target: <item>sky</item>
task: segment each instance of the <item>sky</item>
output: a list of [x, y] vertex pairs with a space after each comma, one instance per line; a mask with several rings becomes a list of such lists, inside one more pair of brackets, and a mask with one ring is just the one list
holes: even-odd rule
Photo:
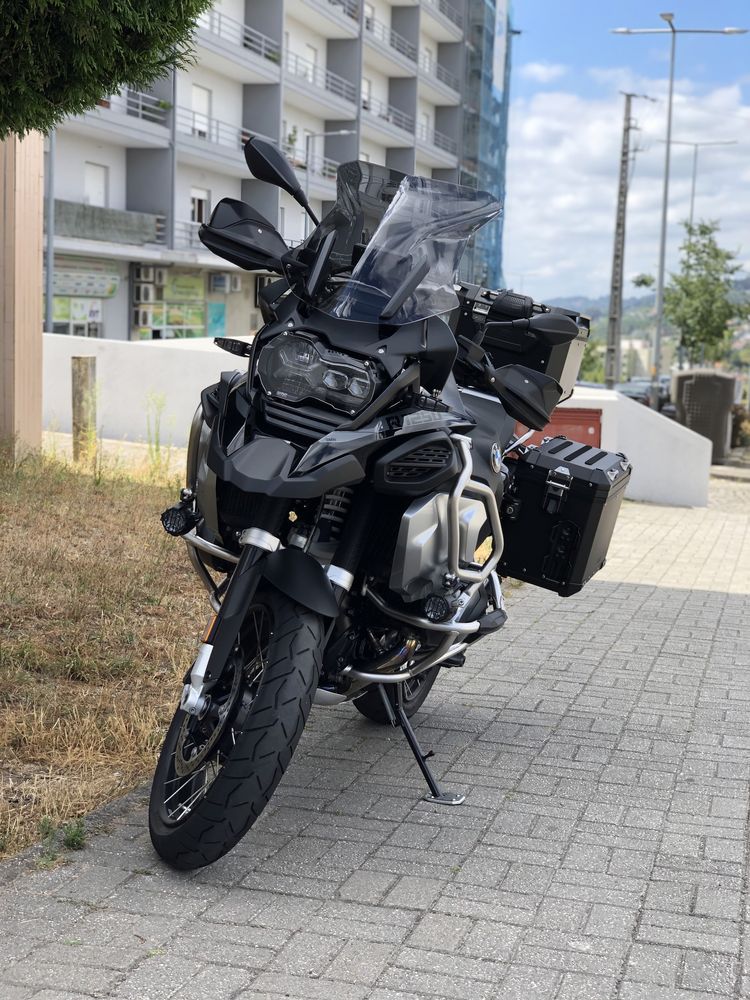
[[[624, 295], [639, 294], [630, 280], [639, 273], [657, 272], [664, 166], [670, 38], [666, 35], [615, 35], [610, 28], [667, 27], [659, 12], [672, 11], [676, 28], [750, 27], [750, 0], [665, 0], [661, 5], [640, 0], [513, 0], [513, 27], [522, 32], [513, 41], [503, 259], [506, 284], [544, 301], [571, 295], [598, 296], [609, 292], [624, 106], [623, 89], [657, 99], [633, 101], [633, 113], [640, 130], [630, 135], [637, 147], [628, 197]], [[720, 221], [720, 244], [735, 251], [750, 273], [750, 33], [743, 35], [681, 35], [677, 38], [672, 138], [690, 142], [738, 140], [735, 144], [700, 148], [694, 218]], [[693, 149], [687, 146], [672, 145], [667, 242], [667, 271], [677, 269], [683, 231], [680, 224], [689, 214]]]

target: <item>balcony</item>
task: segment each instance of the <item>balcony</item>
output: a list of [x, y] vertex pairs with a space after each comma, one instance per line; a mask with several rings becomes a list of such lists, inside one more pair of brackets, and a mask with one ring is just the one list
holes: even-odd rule
[[188, 108], [176, 108], [176, 138], [179, 157], [181, 161], [204, 167], [208, 165], [238, 177], [247, 177], [247, 172], [243, 152], [243, 147], [251, 133], [237, 125], [224, 122]]
[[458, 145], [457, 141], [446, 135], [429, 127], [423, 123], [419, 123], [416, 132], [417, 146], [420, 161], [432, 167], [447, 168], [454, 168], [457, 164]]
[[316, 29], [328, 39], [355, 38], [359, 35], [360, 4], [358, 0], [286, 0], [285, 14], [304, 24], [308, 23], [315, 25]]
[[201, 54], [201, 64], [243, 83], [269, 83], [278, 82], [280, 78], [281, 50], [279, 42], [214, 8], [203, 13], [198, 20], [196, 40], [203, 50]]
[[195, 250], [209, 253], [208, 250], [200, 240], [198, 236], [198, 232], [201, 224], [196, 222], [179, 220], [175, 220], [174, 231], [174, 239], [175, 249], [186, 250]]
[[171, 105], [148, 94], [133, 89], [99, 100], [97, 107], [80, 115], [66, 119], [62, 127], [66, 131], [88, 136], [130, 147], [146, 148], [150, 147], [165, 148], [169, 143], [168, 117]]
[[442, 65], [423, 53], [419, 60], [419, 75], [421, 95], [437, 105], [456, 105], [460, 103], [460, 82], [457, 76]]
[[304, 147], [296, 147], [286, 143], [283, 148], [285, 154], [293, 165], [301, 184], [309, 197], [325, 200], [331, 200], [335, 199], [338, 162], [327, 157], [313, 154], [307, 160]]
[[331, 113], [328, 117], [347, 119], [354, 118], [357, 95], [357, 89], [354, 84], [335, 73], [305, 59], [287, 50], [284, 61], [286, 86], [285, 99], [296, 106], [319, 116], [321, 104], [325, 104]]
[[363, 98], [361, 103], [362, 107], [361, 126], [363, 136], [381, 144], [385, 142], [388, 147], [409, 147], [413, 145], [415, 120], [412, 116], [401, 110], [385, 103], [375, 98]]
[[383, 72], [393, 75], [403, 75], [404, 70], [413, 75], [416, 69], [418, 51], [416, 46], [387, 25], [374, 17], [366, 16], [364, 20], [364, 40], [372, 47], [376, 54], [378, 68]]
[[430, 35], [440, 41], [462, 41], [464, 20], [463, 13], [446, 0], [422, 0], [421, 6], [424, 12], [429, 18]]
[[62, 240], [83, 240], [107, 243], [125, 244], [130, 246], [165, 245], [166, 221], [164, 216], [102, 207], [64, 200], [55, 199], [55, 242]]

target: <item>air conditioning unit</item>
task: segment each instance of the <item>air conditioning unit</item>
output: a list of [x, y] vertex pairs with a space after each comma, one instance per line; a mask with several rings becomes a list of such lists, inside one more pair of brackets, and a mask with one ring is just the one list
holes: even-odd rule
[[209, 284], [209, 290], [214, 293], [225, 293], [229, 290], [230, 280], [230, 275], [223, 273], [215, 273], [210, 275]]
[[166, 284], [167, 276], [167, 269], [162, 267], [154, 268], [154, 282], [156, 285], [163, 286]]
[[235, 293], [242, 291], [242, 276], [239, 274], [230, 274], [230, 292]]
[[138, 283], [134, 285], [134, 303], [150, 303], [155, 301], [155, 289], [153, 284]]
[[148, 327], [152, 325], [151, 320], [151, 314], [150, 310], [142, 308], [136, 308], [133, 312], [133, 326], [137, 328]]
[[136, 265], [135, 270], [135, 280], [141, 282], [154, 283], [154, 266]]

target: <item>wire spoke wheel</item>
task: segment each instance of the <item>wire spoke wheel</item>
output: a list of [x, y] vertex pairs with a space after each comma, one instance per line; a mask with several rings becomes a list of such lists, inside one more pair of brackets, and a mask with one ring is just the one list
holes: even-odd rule
[[175, 869], [190, 870], [212, 863], [225, 854], [247, 833], [266, 807], [291, 760], [307, 720], [318, 681], [324, 638], [324, 619], [269, 586], [260, 588], [245, 616], [237, 642], [213, 690], [207, 710], [198, 718], [178, 708], [165, 738], [155, 772], [149, 808], [149, 827], [153, 845], [161, 857]]
[[212, 691], [208, 709], [200, 716], [183, 713], [164, 786], [162, 818], [168, 824], [180, 823], [199, 805], [221, 772], [237, 742], [256, 697], [268, 659], [268, 650], [271, 633], [271, 621], [268, 609], [260, 604], [249, 609], [242, 632], [220, 681]]

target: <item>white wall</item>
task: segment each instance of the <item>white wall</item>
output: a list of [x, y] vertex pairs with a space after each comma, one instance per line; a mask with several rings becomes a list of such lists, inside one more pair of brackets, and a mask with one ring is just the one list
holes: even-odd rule
[[386, 161], [386, 147], [363, 137], [360, 141], [360, 155], [365, 154], [372, 163], [384, 165]]
[[126, 209], [126, 150], [124, 146], [101, 142], [94, 139], [69, 133], [62, 129], [57, 131], [55, 159], [55, 198], [81, 203], [84, 201], [84, 162], [88, 161], [108, 167], [108, 207], [118, 209]]
[[149, 394], [164, 394], [166, 403], [161, 422], [161, 436], [164, 444], [186, 445], [190, 423], [202, 389], [218, 380], [221, 371], [242, 368], [242, 361], [215, 347], [210, 340], [178, 349], [155, 342], [122, 342], [43, 334], [43, 419], [45, 427], [66, 432], [71, 431], [71, 356], [96, 356], [98, 398], [98, 431], [103, 437], [141, 441], [147, 440], [146, 416]]
[[624, 452], [633, 465], [633, 471], [626, 495], [631, 499], [678, 506], [707, 506], [711, 458], [711, 441], [615, 391], [577, 387], [571, 398], [560, 405], [564, 407], [598, 409], [602, 415], [601, 448], [608, 451]]
[[212, 210], [222, 198], [229, 197], [241, 200], [241, 179], [217, 172], [208, 170], [203, 170], [195, 166], [178, 163], [176, 174], [176, 219], [187, 222], [190, 218], [191, 200], [191, 187], [210, 190], [210, 203]]
[[200, 65], [194, 65], [187, 71], [178, 72], [176, 94], [178, 107], [192, 109], [192, 83], [207, 88], [212, 92], [211, 107], [211, 117], [219, 121], [240, 127], [242, 122], [243, 100], [242, 83], [231, 79]]
[[[287, 15], [284, 27], [288, 40], [289, 50], [302, 59], [310, 61], [306, 45], [310, 45], [317, 49], [317, 63], [319, 67], [325, 68], [327, 63], [327, 37], [315, 31], [311, 25], [302, 23]], [[312, 10], [311, 20], [314, 16]]]

